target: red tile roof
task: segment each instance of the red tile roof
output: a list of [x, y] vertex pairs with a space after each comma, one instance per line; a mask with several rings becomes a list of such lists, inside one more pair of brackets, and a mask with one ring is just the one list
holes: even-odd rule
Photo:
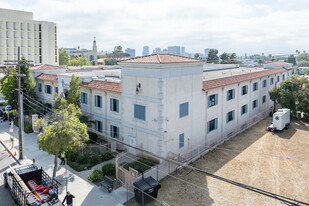
[[155, 64], [159, 64], [178, 63], [186, 63], [199, 62], [203, 62], [203, 60], [186, 57], [176, 55], [168, 54], [154, 54], [150, 55], [139, 57], [129, 59], [125, 60], [119, 61], [119, 63], [136, 63]]
[[239, 75], [238, 75], [227, 77], [216, 79], [205, 81], [203, 81], [203, 90], [205, 91], [207, 90], [225, 86], [227, 85], [239, 83], [241, 82], [259, 78], [266, 76], [275, 74], [288, 71], [284, 68], [278, 68], [274, 69], [266, 70], [263, 71], [255, 72]]
[[114, 92], [121, 93], [121, 83], [112, 82], [96, 80], [92, 80], [92, 81], [88, 83], [86, 82], [82, 82], [81, 85], [83, 87], [91, 88]]
[[45, 65], [40, 65], [31, 67], [28, 69], [32, 71], [39, 70], [54, 70], [65, 69], [64, 67], [52, 65], [44, 64]]
[[46, 80], [56, 82], [58, 82], [58, 77], [57, 75], [47, 74], [41, 73], [43, 74], [41, 74], [35, 78], [38, 80]]

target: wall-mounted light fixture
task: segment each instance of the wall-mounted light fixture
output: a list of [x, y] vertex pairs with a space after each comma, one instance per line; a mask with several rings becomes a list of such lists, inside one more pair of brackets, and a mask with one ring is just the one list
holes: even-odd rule
[[141, 86], [141, 84], [139, 82], [136, 86], [136, 94], [138, 94], [140, 90]]

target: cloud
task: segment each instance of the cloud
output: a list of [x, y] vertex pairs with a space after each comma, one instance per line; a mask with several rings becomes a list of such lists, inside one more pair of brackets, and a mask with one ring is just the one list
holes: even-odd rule
[[152, 48], [158, 47], [165, 48], [171, 45], [177, 45], [186, 46], [186, 50], [190, 52], [202, 52], [205, 47], [217, 48], [220, 52], [255, 53], [292, 52], [297, 49], [304, 50], [309, 47], [309, 42], [305, 40], [309, 34], [309, 27], [305, 19], [309, 19], [309, 4], [303, 0], [297, 0], [293, 1], [281, 0], [268, 1], [264, 0], [219, 0], [213, 1], [193, 0], [189, 1], [179, 0], [104, 0], [100, 1], [86, 0], [17, 0], [12, 3], [0, 0], [0, 7], [23, 10], [33, 11], [35, 19], [51, 21], [57, 23], [58, 29], [58, 47], [71, 47], [80, 46], [84, 48], [91, 48], [93, 36], [97, 36], [97, 43], [100, 50], [112, 50], [115, 45], [121, 45], [125, 48], [129, 47], [137, 49], [137, 54], [141, 54], [142, 46], [147, 44]]

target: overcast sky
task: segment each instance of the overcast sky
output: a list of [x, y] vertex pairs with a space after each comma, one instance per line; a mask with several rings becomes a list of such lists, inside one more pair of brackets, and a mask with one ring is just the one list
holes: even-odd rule
[[93, 37], [96, 36], [97, 43], [99, 50], [112, 50], [116, 44], [125, 47], [135, 48], [137, 55], [141, 54], [143, 45], [149, 45], [151, 50], [157, 47], [164, 48], [175, 45], [185, 46], [187, 52], [203, 52], [204, 48], [216, 48], [221, 52], [235, 52], [239, 55], [258, 53], [274, 54], [294, 53], [296, 49], [309, 51], [309, 0], [0, 0], [0, 8], [4, 8], [29, 11], [34, 12], [34, 19], [56, 22], [58, 29], [58, 47], [80, 47], [90, 49], [92, 45]]

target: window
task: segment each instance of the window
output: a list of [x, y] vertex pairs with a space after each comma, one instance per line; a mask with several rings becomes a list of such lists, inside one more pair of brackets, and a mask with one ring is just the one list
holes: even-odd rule
[[182, 148], [184, 145], [184, 133], [183, 133], [179, 135], [179, 148]]
[[259, 90], [258, 89], [258, 82], [254, 82], [256, 83], [253, 83], [253, 91]]
[[274, 81], [274, 78], [271, 78], [270, 81], [270, 85], [273, 85]]
[[241, 93], [242, 91], [242, 95], [246, 95], [248, 92], [248, 85], [244, 85], [246, 86], [242, 86]]
[[119, 100], [111, 98], [110, 101], [110, 110], [115, 112], [119, 112]]
[[228, 101], [235, 98], [235, 89], [230, 89], [232, 90], [228, 90], [227, 93], [227, 101]]
[[54, 92], [58, 94], [58, 87], [54, 87]]
[[145, 106], [140, 105], [136, 104], [134, 104], [134, 118], [136, 119], [145, 120], [145, 111], [146, 113], [145, 109]]
[[38, 85], [38, 91], [41, 92], [42, 92], [42, 84], [40, 82]]
[[254, 100], [252, 105], [252, 109], [255, 109], [258, 105], [258, 100]]
[[95, 130], [102, 133], [102, 122], [97, 120], [95, 120]]
[[285, 74], [282, 75], [282, 80], [285, 80]]
[[102, 97], [98, 95], [95, 95], [95, 107], [103, 108], [102, 107]]
[[218, 94], [213, 94], [215, 95], [210, 95], [208, 98], [208, 107], [210, 107], [214, 106], [218, 104]]
[[262, 98], [262, 103], [265, 103], [266, 101], [266, 96], [265, 94]]
[[226, 114], [226, 121], [227, 123], [233, 120], [234, 120], [234, 118], [235, 114], [234, 116], [235, 110], [231, 111]]
[[218, 119], [216, 118], [214, 119], [213, 119], [207, 123], [207, 133], [211, 132], [212, 131], [217, 129], [218, 121]]
[[267, 80], [263, 80], [263, 87], [264, 89], [267, 85]]
[[245, 114], [246, 112], [247, 114], [248, 105], [246, 104], [242, 106], [241, 109], [241, 115]]
[[181, 118], [185, 116], [188, 116], [188, 102], [184, 103], [183, 103], [179, 105], [179, 117]]
[[83, 92], [81, 92], [81, 103], [86, 104], [87, 104], [87, 93]]
[[277, 76], [277, 82], [280, 82], [280, 76]]
[[52, 90], [50, 85], [45, 85], [45, 93], [50, 94], [52, 93]]
[[111, 132], [110, 136], [114, 138], [119, 138], [119, 128], [115, 126], [111, 125], [110, 126], [110, 132]]

